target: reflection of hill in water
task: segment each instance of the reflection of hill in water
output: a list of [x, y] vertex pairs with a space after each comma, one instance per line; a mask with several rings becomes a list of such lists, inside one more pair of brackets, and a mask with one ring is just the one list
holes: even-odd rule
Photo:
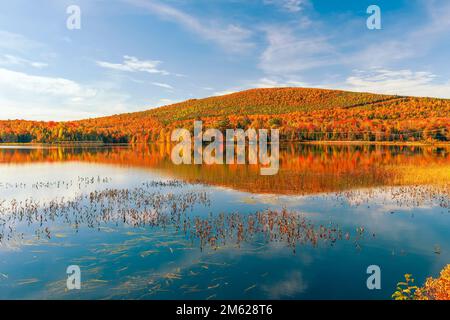
[[296, 194], [305, 194], [342, 191], [359, 188], [424, 184], [450, 184], [450, 149], [434, 147], [333, 145], [335, 146], [290, 144], [284, 145], [280, 151], [280, 170], [276, 176], [261, 176], [258, 165], [183, 165], [177, 166], [172, 163], [170, 157], [171, 145], [153, 144], [144, 146], [128, 147], [113, 146], [107, 147], [71, 147], [20, 149], [0, 149], [0, 163], [20, 163], [76, 161], [155, 169], [164, 175], [190, 182], [197, 182], [257, 193]]

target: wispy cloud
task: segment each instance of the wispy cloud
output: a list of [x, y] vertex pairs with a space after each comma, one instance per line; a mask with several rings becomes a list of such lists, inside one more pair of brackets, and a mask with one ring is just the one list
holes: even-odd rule
[[[266, 47], [260, 56], [259, 68], [267, 74], [281, 75], [286, 74], [293, 74], [331, 66], [336, 66], [343, 68], [386, 66], [403, 62], [420, 57], [426, 57], [432, 54], [432, 49], [437, 45], [442, 44], [443, 39], [450, 39], [448, 31], [450, 27], [450, 3], [442, 1], [431, 0], [417, 2], [422, 5], [423, 17], [418, 23], [412, 24], [410, 20], [400, 19], [397, 24], [392, 24], [376, 37], [363, 36], [359, 33], [354, 33], [352, 38], [351, 30], [362, 30], [368, 33], [360, 19], [341, 20], [341, 32], [333, 31], [334, 26], [320, 20], [315, 21], [312, 28], [307, 32], [303, 32], [301, 23], [293, 24], [290, 20], [283, 24], [267, 26], [263, 28], [266, 36]], [[267, 3], [283, 6], [288, 1], [278, 0], [263, 0]], [[310, 25], [309, 12], [302, 12], [301, 17]], [[308, 2], [299, 1], [300, 10], [303, 11]], [[401, 39], [397, 36], [401, 34]]]
[[213, 95], [214, 96], [221, 96], [230, 94], [235, 93], [241, 90], [240, 88], [235, 88], [237, 89], [227, 89], [219, 91], [214, 92]]
[[[440, 16], [430, 20], [423, 25], [411, 27], [412, 26], [399, 26], [395, 28], [391, 28], [391, 33], [377, 41], [367, 44], [360, 43], [355, 43], [357, 48], [345, 58], [340, 61], [347, 64], [356, 64], [369, 66], [386, 65], [401, 62], [419, 57], [426, 57], [431, 51], [434, 46], [441, 43], [443, 39], [442, 35], [447, 36], [450, 25], [447, 18], [443, 20]], [[443, 11], [442, 16], [450, 15], [450, 6], [441, 7]], [[429, 13], [428, 18], [434, 17], [433, 13]], [[401, 31], [402, 35], [401, 39], [397, 36]]]
[[157, 101], [157, 102], [152, 105], [154, 107], [164, 106], [174, 104], [182, 101], [184, 100], [170, 99], [166, 98], [162, 98]]
[[153, 82], [152, 83], [153, 85], [167, 89], [172, 89], [170, 90], [175, 89], [170, 85], [165, 83]]
[[444, 33], [448, 35], [448, 31], [450, 27], [450, 19], [448, 18], [450, 15], [450, 3], [447, 1], [425, 0], [427, 1], [423, 1], [423, 5], [424, 5], [429, 18], [429, 23], [424, 27], [413, 33], [417, 36], [435, 36]]
[[20, 52], [26, 52], [37, 47], [41, 47], [43, 45], [36, 41], [30, 39], [20, 34], [16, 33], [9, 32], [4, 30], [0, 30], [0, 49], [5, 49]]
[[[412, 24], [410, 20], [399, 19], [399, 23], [383, 30], [383, 36], [379, 40], [368, 43], [364, 43], [361, 38], [356, 38], [354, 51], [341, 60], [342, 63], [364, 65], [373, 67], [375, 66], [392, 64], [419, 57], [423, 57], [432, 56], [432, 50], [437, 45], [441, 45], [443, 41], [450, 41], [450, 34], [448, 31], [450, 28], [450, 3], [447, 1], [424, 0], [417, 2], [422, 5], [421, 9], [423, 10], [422, 19]], [[401, 37], [397, 36], [401, 33]]]
[[368, 71], [355, 71], [354, 74], [347, 78], [344, 88], [349, 90], [389, 94], [393, 94], [415, 96], [428, 96], [446, 98], [450, 98], [450, 82], [438, 82], [438, 77], [430, 72], [416, 72], [409, 70], [392, 70], [381, 68], [373, 68]]
[[30, 66], [34, 68], [43, 68], [48, 66], [48, 64], [47, 63], [32, 61], [27, 59], [12, 55], [6, 54], [2, 55], [4, 56], [0, 56], [0, 65], [13, 65]]
[[163, 62], [156, 60], [140, 60], [136, 57], [125, 55], [122, 63], [114, 63], [102, 61], [96, 61], [97, 65], [104, 68], [121, 71], [130, 72], [145, 72], [153, 74], [169, 75], [170, 73], [157, 67]]
[[248, 86], [250, 88], [267, 88], [288, 87], [304, 87], [311, 86], [305, 82], [300, 81], [295, 79], [279, 79], [263, 77], [258, 80], [259, 81], [249, 83]]
[[336, 63], [336, 59], [334, 55], [334, 48], [325, 37], [320, 37], [306, 36], [302, 37], [295, 35], [293, 29], [286, 27], [273, 27], [266, 27], [265, 30], [267, 36], [268, 46], [261, 55], [259, 65], [262, 70], [269, 74], [280, 74], [287, 75], [314, 68], [323, 67]]
[[307, 83], [293, 78], [289, 79], [273, 78], [264, 77], [254, 81], [249, 81], [245, 84], [224, 90], [214, 92], [214, 96], [219, 96], [234, 93], [239, 91], [246, 90], [254, 88], [269, 88], [292, 87], [313, 87], [313, 85]]
[[266, 4], [276, 5], [278, 6], [284, 10], [294, 13], [302, 11], [306, 6], [310, 5], [310, 4], [309, 0], [264, 0], [262, 1]]
[[244, 52], [253, 47], [254, 44], [249, 40], [253, 32], [236, 24], [224, 24], [214, 20], [206, 21], [203, 19], [195, 17], [180, 10], [158, 1], [148, 0], [123, 0], [128, 3], [147, 10], [147, 11], [160, 17], [174, 22], [185, 28], [189, 31], [194, 33], [209, 41], [212, 41], [218, 44], [226, 50], [233, 52]]

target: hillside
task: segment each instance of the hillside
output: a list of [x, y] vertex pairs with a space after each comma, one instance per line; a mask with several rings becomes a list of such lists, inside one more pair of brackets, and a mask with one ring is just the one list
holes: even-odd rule
[[135, 143], [170, 140], [170, 131], [177, 127], [192, 128], [193, 119], [202, 119], [206, 127], [227, 128], [279, 128], [283, 140], [351, 140], [374, 141], [450, 141], [450, 100], [440, 99], [407, 97], [318, 89], [294, 88], [275, 88], [271, 89], [253, 89], [227, 95], [191, 100], [145, 111], [85, 120], [66, 122], [39, 122], [19, 120], [9, 121], [0, 121], [0, 142], [36, 142], [51, 143], [63, 141], [99, 141], [107, 143]]
[[211, 97], [203, 99], [194, 99], [144, 112], [144, 114], [154, 117], [161, 121], [165, 119], [182, 120], [204, 117], [214, 117], [234, 115], [277, 114], [282, 114], [302, 111], [307, 112], [330, 108], [342, 108], [368, 104], [380, 101], [387, 101], [398, 97], [363, 93], [357, 93], [333, 90], [317, 89], [293, 88], [274, 88], [272, 89], [253, 89], [222, 96]]

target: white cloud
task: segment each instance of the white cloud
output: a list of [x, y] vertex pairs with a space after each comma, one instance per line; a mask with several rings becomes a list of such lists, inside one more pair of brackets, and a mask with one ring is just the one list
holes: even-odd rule
[[153, 82], [152, 83], [153, 85], [167, 89], [172, 89], [170, 90], [175, 89], [170, 85], [165, 83]]
[[416, 72], [409, 70], [392, 70], [381, 68], [373, 68], [368, 71], [355, 71], [353, 75], [347, 78], [344, 89], [355, 91], [360, 91], [387, 94], [392, 94], [414, 96], [424, 96], [446, 98], [450, 98], [450, 82], [443, 83], [437, 82], [438, 77], [430, 72]]
[[227, 50], [233, 52], [245, 52], [254, 45], [249, 40], [253, 32], [234, 24], [223, 25], [215, 21], [203, 21], [182, 11], [162, 3], [152, 0], [148, 1], [142, 0], [124, 0], [127, 2], [144, 9], [163, 18], [174, 22], [201, 36], [204, 39], [215, 42]]
[[239, 90], [240, 92], [240, 89], [232, 90], [234, 89], [231, 89], [227, 90], [217, 91], [212, 95], [217, 96], [219, 96], [226, 95], [238, 92]]
[[0, 65], [13, 65], [30, 66], [36, 68], [43, 68], [48, 66], [48, 64], [47, 63], [32, 61], [27, 59], [12, 55], [6, 54], [2, 55], [4, 56], [0, 56]]
[[63, 78], [32, 75], [25, 73], [0, 68], [0, 119], [60, 120], [73, 120], [105, 115], [105, 114], [129, 112], [129, 96], [119, 93], [115, 90], [99, 87], [94, 88], [89, 86], [83, 85], [71, 80]]
[[297, 12], [301, 11], [307, 2], [308, 1], [302, 0], [285, 0], [283, 4], [283, 7], [287, 10], [291, 12]]
[[83, 98], [95, 96], [95, 90], [84, 88], [77, 83], [68, 79], [47, 77], [31, 75], [25, 73], [8, 70], [9, 69], [0, 68], [0, 85], [1, 89], [10, 88], [41, 94], [55, 95], [76, 97]]
[[181, 100], [171, 99], [165, 98], [161, 98], [152, 106], [156, 107], [163, 106], [174, 104], [183, 101]]
[[249, 89], [256, 88], [264, 88], [297, 87], [314, 87], [307, 83], [293, 79], [279, 79], [263, 77], [255, 81], [250, 81], [243, 85], [230, 88], [225, 90], [219, 91], [214, 92], [214, 96], [218, 96], [230, 94]]
[[114, 63], [102, 61], [96, 61], [97, 65], [101, 67], [120, 71], [131, 72], [145, 72], [153, 74], [159, 74], [168, 75], [169, 72], [156, 68], [163, 62], [156, 60], [140, 60], [136, 57], [130, 56], [125, 55], [123, 63]]
[[256, 82], [250, 84], [250, 87], [259, 88], [266, 88], [287, 87], [305, 87], [309, 85], [307, 83], [295, 80], [278, 80], [270, 78], [263, 77]]
[[294, 13], [302, 11], [305, 7], [309, 5], [309, 1], [307, 0], [264, 0], [265, 5], [266, 4], [272, 4], [276, 5], [280, 7], [284, 10]]

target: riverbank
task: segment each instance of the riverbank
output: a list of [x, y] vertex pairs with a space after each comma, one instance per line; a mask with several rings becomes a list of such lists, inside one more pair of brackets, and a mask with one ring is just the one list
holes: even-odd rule
[[296, 143], [302, 144], [325, 145], [372, 145], [395, 146], [433, 146], [440, 147], [438, 146], [446, 147], [450, 147], [450, 142], [411, 142], [389, 141], [300, 141]]
[[116, 146], [128, 146], [131, 144], [121, 143], [102, 143], [104, 142], [93, 143], [77, 142], [75, 141], [71, 143], [0, 143], [0, 147], [43, 147], [47, 148], [54, 147], [95, 147]]
[[[450, 142], [419, 142], [421, 141], [413, 142], [387, 141], [281, 141], [282, 144], [296, 144], [319, 145], [372, 145], [395, 146], [422, 146], [445, 147], [450, 147]], [[142, 145], [146, 143], [121, 143], [85, 142], [81, 142], [73, 141], [75, 142], [55, 143], [0, 143], [0, 147], [5, 146], [10, 147], [14, 146], [25, 147], [71, 147], [75, 146], [92, 147], [118, 146]], [[160, 142], [156, 141], [147, 143], [145, 144], [164, 144], [167, 142]]]

